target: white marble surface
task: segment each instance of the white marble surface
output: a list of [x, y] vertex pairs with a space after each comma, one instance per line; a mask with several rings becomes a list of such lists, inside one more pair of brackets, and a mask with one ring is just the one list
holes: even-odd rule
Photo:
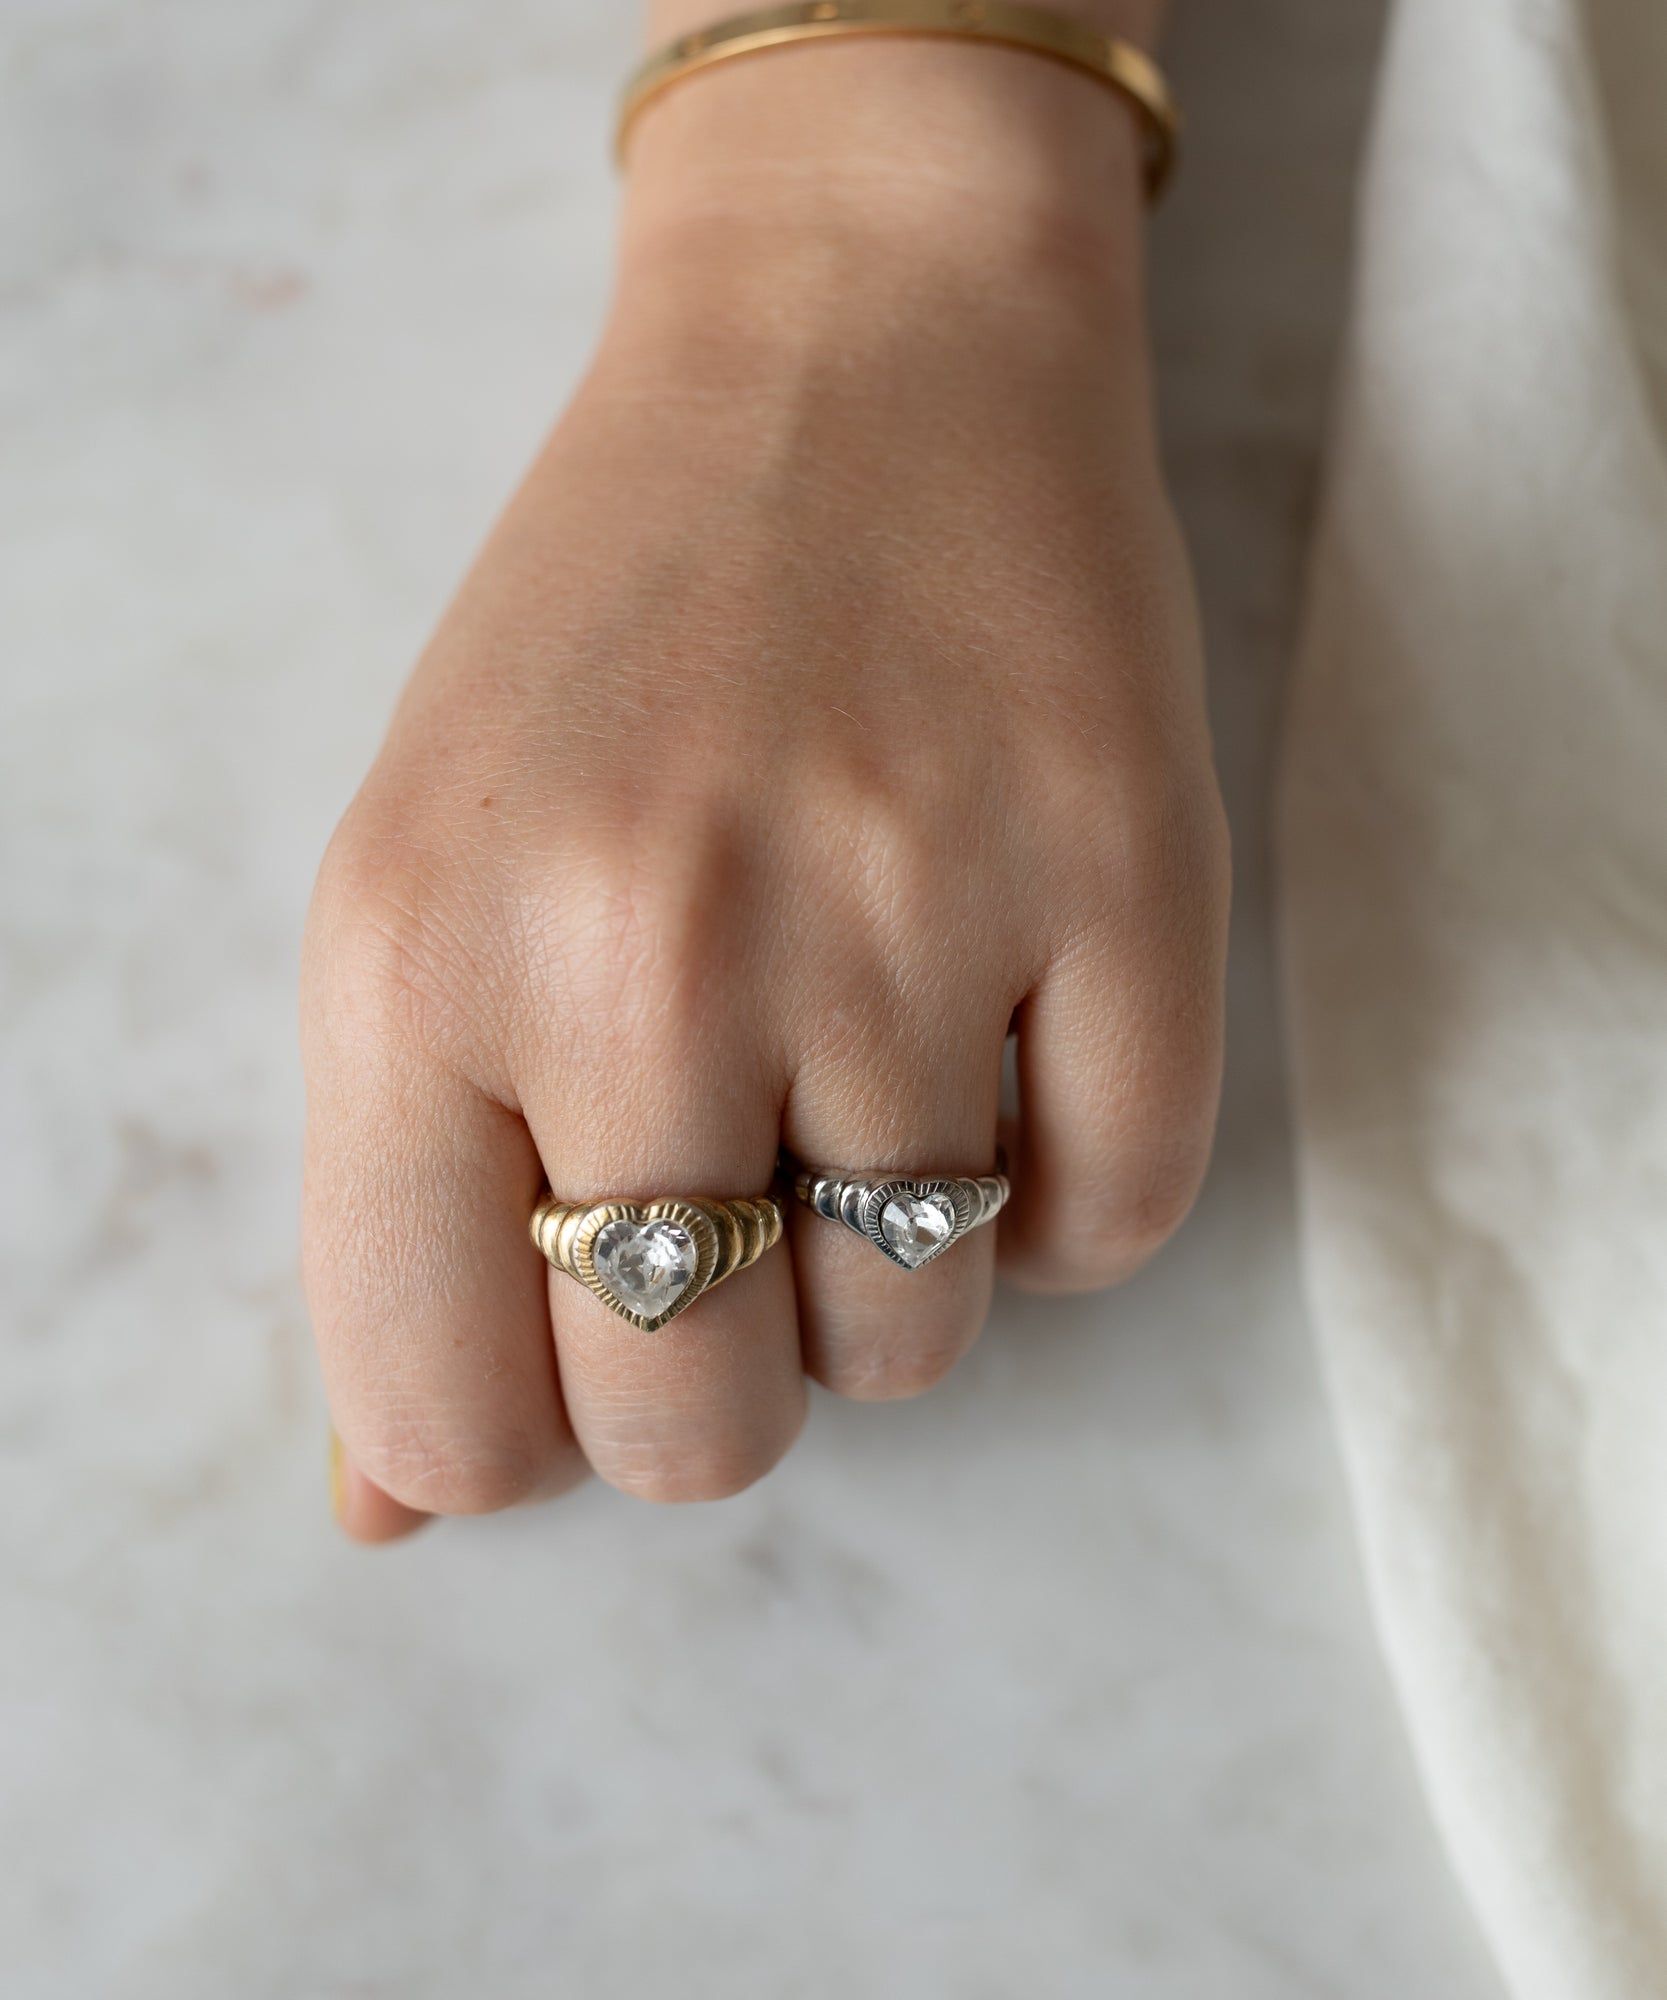
[[1364, 1608], [1334, 1453], [1296, 1289], [1260, 811], [1340, 290], [1347, 175], [1372, 47], [1372, 9], [1333, 0], [1183, 10], [1174, 61], [1195, 109], [1192, 177], [1159, 232], [1159, 314], [1173, 460], [1204, 576], [1242, 877], [1229, 1101], [1218, 1166], [1197, 1220], [1152, 1273], [1111, 1301], [1003, 1309], [976, 1357], [934, 1398], [890, 1409], [817, 1404], [805, 1443], [761, 1489], [715, 1509], [659, 1512], [592, 1489], [547, 1512], [439, 1529], [380, 1557], [342, 1546], [326, 1516], [322, 1413], [292, 1266], [298, 1095], [290, 990], [311, 863], [369, 753], [404, 664], [586, 350], [604, 286], [610, 203], [604, 113], [628, 30], [599, 0], [375, 7], [336, 0], [12, 0], [0, 21], [0, 535], [4, 1385], [0, 1405], [0, 1987], [12, 2000], [720, 1996], [958, 2000], [1127, 1993], [1148, 2000], [1467, 2000], [1496, 1992], [1425, 1819]]

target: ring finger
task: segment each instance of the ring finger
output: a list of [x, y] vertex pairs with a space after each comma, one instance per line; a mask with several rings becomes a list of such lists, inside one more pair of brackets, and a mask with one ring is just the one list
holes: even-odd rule
[[[978, 1176], [990, 1173], [994, 1156], [1006, 1008], [971, 1024], [891, 1019], [887, 1033], [858, 1055], [831, 1037], [826, 1052], [801, 1066], [788, 1107], [786, 1143], [797, 1160], [814, 1173], [872, 1178], [890, 1171], [913, 1178]], [[940, 1380], [975, 1341], [988, 1311], [994, 1271], [994, 1228], [978, 1228], [916, 1269], [902, 1268], [852, 1230], [795, 1201], [789, 1218], [805, 1367], [814, 1378], [841, 1395], [863, 1400], [893, 1399], [919, 1393]]]

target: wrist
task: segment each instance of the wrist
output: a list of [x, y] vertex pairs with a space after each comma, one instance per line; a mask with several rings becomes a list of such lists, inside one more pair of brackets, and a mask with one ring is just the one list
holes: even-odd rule
[[[781, 167], [808, 192], [817, 176], [838, 187], [853, 173], [915, 169], [923, 193], [931, 193], [931, 172], [956, 197], [955, 218], [1026, 201], [1071, 216], [1129, 196], [1129, 164], [1151, 154], [1149, 130], [1139, 137], [1128, 128], [1153, 116], [1137, 101], [1166, 0], [993, 0], [890, 0], [748, 10], [736, 0], [651, 0], [648, 81], [633, 77], [628, 117], [633, 136], [648, 105], [656, 106], [656, 136], [632, 186], [675, 184], [693, 170], [706, 178], [732, 167]], [[1122, 93], [1101, 72], [1107, 38], [1140, 65]], [[736, 49], [738, 33], [765, 40], [767, 59], [710, 64], [710, 55]], [[815, 36], [786, 48], [768, 48], [769, 34]], [[707, 87], [690, 92], [690, 60], [704, 43], [708, 51], [692, 65]], [[885, 196], [909, 195], [905, 178]], [[902, 33], [862, 32], [889, 25]]]
[[704, 301], [747, 322], [748, 341], [789, 329], [796, 317], [897, 316], [915, 302], [942, 317], [946, 308], [1023, 318], [1057, 309], [1107, 330], [1139, 324], [1143, 220], [1141, 132], [1135, 112], [1090, 78], [1025, 52], [934, 39], [826, 42], [720, 65], [669, 90], [639, 119], [633, 137], [620, 259], [619, 312], [699, 309]]

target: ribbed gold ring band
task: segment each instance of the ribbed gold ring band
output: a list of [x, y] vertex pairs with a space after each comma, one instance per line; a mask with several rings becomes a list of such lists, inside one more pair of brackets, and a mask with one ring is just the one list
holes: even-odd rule
[[1155, 200], [1171, 176], [1177, 153], [1180, 117], [1164, 77], [1154, 61], [1131, 43], [1100, 32], [1076, 18], [1014, 0], [799, 0], [735, 16], [679, 37], [644, 61], [629, 79], [622, 95], [615, 150], [622, 164], [632, 127], [642, 108], [674, 83], [721, 62], [802, 41], [854, 35], [901, 35], [968, 39], [1025, 51], [1078, 68], [1130, 101], [1141, 115], [1145, 138], [1145, 176], [1148, 195]]

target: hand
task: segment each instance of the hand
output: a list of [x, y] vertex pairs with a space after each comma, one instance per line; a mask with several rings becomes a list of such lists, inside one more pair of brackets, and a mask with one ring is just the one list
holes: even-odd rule
[[536, 1257], [525, 1225], [545, 1177], [563, 1198], [763, 1192], [782, 1144], [813, 1166], [989, 1172], [1004, 1036], [1017, 1027], [1022, 1105], [998, 1247], [1015, 1281], [1056, 1292], [1109, 1285], [1135, 1268], [1178, 1225], [1203, 1175], [1217, 1096], [1227, 867], [1186, 568], [1155, 460], [1140, 303], [1133, 125], [1078, 79], [988, 52], [913, 46], [762, 58], [674, 91], [640, 125], [616, 303], [597, 361], [418, 667], [385, 748], [328, 853], [309, 925], [304, 1005], [309, 1097], [305, 1269], [334, 1415], [347, 1449], [347, 1526], [375, 1540], [433, 1513], [486, 1512], [596, 1472], [626, 1491], [667, 1501], [733, 1494], [776, 1463], [802, 1423], [805, 1374], [856, 1398], [907, 1396], [936, 1382], [976, 1338], [998, 1246], [989, 1228], [912, 1274], [800, 1207], [779, 1247], [657, 1334], [638, 1333]]

